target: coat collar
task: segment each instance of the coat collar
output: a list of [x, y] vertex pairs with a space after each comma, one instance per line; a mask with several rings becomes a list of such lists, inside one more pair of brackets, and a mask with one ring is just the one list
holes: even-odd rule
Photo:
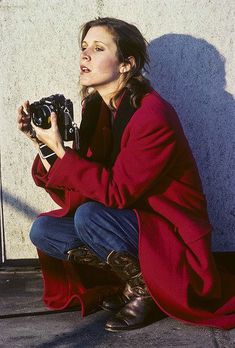
[[[114, 119], [112, 131], [113, 135], [113, 147], [107, 163], [107, 167], [112, 167], [120, 151], [121, 141], [122, 136], [126, 126], [130, 120], [136, 110], [130, 103], [130, 92], [126, 89], [123, 94], [120, 98], [117, 109], [114, 115]], [[104, 102], [99, 94], [95, 94], [90, 98], [88, 97], [83, 111], [82, 120], [80, 127], [80, 149], [79, 151], [80, 155], [85, 156], [90, 142], [96, 128], [100, 113], [102, 107]]]
[[121, 139], [125, 128], [136, 110], [131, 104], [130, 101], [130, 92], [126, 89], [123, 95], [122, 94], [121, 100], [119, 103], [116, 113], [114, 116], [113, 131], [113, 147], [109, 160], [109, 164], [107, 165], [111, 168], [114, 163], [120, 151], [121, 143]]

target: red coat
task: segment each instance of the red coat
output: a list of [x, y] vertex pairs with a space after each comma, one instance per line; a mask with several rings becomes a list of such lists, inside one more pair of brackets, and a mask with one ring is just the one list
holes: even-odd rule
[[[235, 278], [217, 269], [210, 248], [211, 228], [207, 214], [206, 201], [202, 191], [201, 184], [197, 168], [176, 113], [171, 106], [153, 90], [144, 97], [139, 108], [134, 111], [130, 106], [127, 92], [123, 97], [119, 105], [113, 127], [113, 141], [109, 127], [106, 108], [104, 103], [85, 108], [81, 128], [81, 149], [79, 153], [68, 148], [63, 159], [58, 159], [47, 174], [37, 156], [33, 165], [33, 176], [36, 184], [45, 188], [54, 200], [60, 205], [61, 209], [46, 214], [59, 217], [73, 214], [79, 205], [88, 200], [95, 200], [107, 206], [121, 209], [127, 207], [135, 210], [139, 224], [139, 256], [142, 272], [150, 293], [158, 305], [167, 315], [187, 322], [222, 328], [235, 328]], [[117, 282], [111, 273], [108, 278], [104, 272], [94, 271], [92, 267], [74, 266], [70, 262], [53, 259], [39, 252], [44, 278], [44, 301], [49, 308], [62, 309], [80, 302], [84, 313], [88, 311], [109, 292], [116, 290]]]

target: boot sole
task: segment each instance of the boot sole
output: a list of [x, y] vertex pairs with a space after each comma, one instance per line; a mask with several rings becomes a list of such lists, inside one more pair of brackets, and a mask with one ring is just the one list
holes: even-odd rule
[[144, 324], [140, 324], [132, 327], [119, 328], [115, 328], [107, 327], [105, 325], [105, 329], [106, 331], [115, 332], [125, 331], [129, 331], [137, 329], [143, 328], [154, 323], [156, 321], [152, 321]]

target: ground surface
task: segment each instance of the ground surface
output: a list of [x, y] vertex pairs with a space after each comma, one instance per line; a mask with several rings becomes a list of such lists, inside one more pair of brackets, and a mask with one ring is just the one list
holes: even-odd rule
[[137, 330], [119, 333], [111, 333], [104, 330], [104, 325], [110, 314], [104, 311], [97, 312], [82, 319], [79, 311], [69, 312], [51, 312], [46, 309], [41, 301], [42, 291], [42, 284], [40, 271], [36, 269], [25, 268], [20, 270], [11, 268], [0, 271], [0, 348], [16, 348], [21, 347], [26, 348], [69, 347], [73, 348], [78, 347], [84, 348], [93, 347], [101, 348], [112, 347], [123, 348], [128, 347], [143, 348], [153, 347], [160, 348], [176, 347], [203, 348], [235, 348], [235, 330], [226, 331], [208, 328], [198, 327], [182, 324], [181, 322], [168, 318], [159, 321], [147, 327]]

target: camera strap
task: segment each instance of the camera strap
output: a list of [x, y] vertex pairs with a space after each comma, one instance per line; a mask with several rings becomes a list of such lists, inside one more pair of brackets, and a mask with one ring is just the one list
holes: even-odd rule
[[79, 130], [77, 125], [73, 120], [72, 123], [74, 130], [74, 148], [77, 150], [79, 150], [80, 146], [79, 137]]
[[42, 158], [47, 160], [50, 165], [52, 166], [57, 158], [57, 156], [48, 146], [43, 143], [42, 143], [40, 144], [39, 145], [39, 151]]

